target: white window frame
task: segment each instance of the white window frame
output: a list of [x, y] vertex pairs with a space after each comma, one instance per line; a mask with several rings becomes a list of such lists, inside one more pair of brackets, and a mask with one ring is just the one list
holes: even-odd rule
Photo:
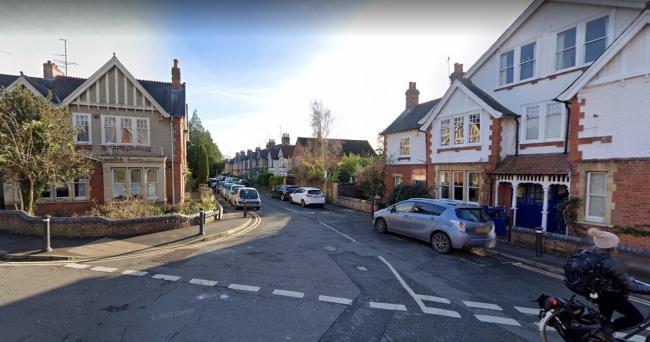
[[[122, 146], [150, 146], [151, 134], [151, 130], [150, 119], [145, 117], [118, 116], [114, 115], [101, 115], [101, 127], [102, 143], [103, 145]], [[107, 143], [105, 140], [105, 125], [104, 127], [105, 118], [115, 118], [116, 130], [116, 143]], [[132, 138], [132, 143], [122, 143], [122, 133], [121, 120], [123, 119], [127, 119], [131, 120], [131, 128], [133, 129]], [[147, 140], [145, 144], [139, 144], [137, 134], [137, 120], [142, 119], [147, 121], [147, 130], [148, 128]]]
[[[584, 26], [584, 38], [582, 42], [583, 46], [583, 50], [584, 52], [582, 58], [582, 64], [588, 64], [593, 63], [598, 57], [593, 61], [587, 62], [586, 59], [587, 56], [586, 51], [587, 44], [595, 42], [604, 39], [605, 41], [605, 51], [609, 45], [610, 39], [610, 28], [611, 24], [610, 21], [612, 16], [608, 15], [604, 15], [599, 17], [588, 20], [585, 21]], [[594, 21], [602, 19], [602, 18], [606, 18], [606, 23], [605, 36], [600, 38], [589, 41], [586, 40], [587, 24]]]
[[[497, 65], [496, 82], [497, 86], [496, 89], [506, 88], [523, 83], [530, 82], [539, 77], [540, 69], [539, 65], [540, 53], [540, 41], [543, 39], [539, 36], [530, 40], [514, 44], [502, 49], [506, 53], [514, 50], [513, 59], [513, 82], [502, 84], [500, 77], [501, 75], [500, 54], [496, 61]], [[535, 43], [533, 75], [529, 78], [521, 80], [521, 47]]]
[[[469, 113], [466, 120], [467, 124], [466, 127], [467, 145], [472, 145], [479, 144], [481, 143], [482, 127], [482, 120], [481, 113], [479, 112], [475, 112], [473, 113]], [[473, 116], [477, 116], [478, 118], [478, 127], [479, 129], [478, 140], [474, 142], [471, 142], [471, 123], [472, 125], [471, 118]]]
[[[540, 134], [540, 128], [542, 125], [542, 116], [541, 109], [543, 106], [539, 103], [532, 104], [526, 105], [525, 104], [523, 114], [524, 112], [523, 138], [525, 142], [534, 142], [543, 141]], [[532, 107], [538, 107], [537, 120], [537, 137], [529, 139], [527, 135], [528, 129], [529, 120], [528, 109]]]
[[[411, 153], [410, 146], [410, 137], [402, 137], [404, 138], [400, 138], [399, 149], [399, 156], [402, 157], [410, 157], [410, 151]], [[403, 149], [407, 149], [407, 152], [409, 153], [404, 154], [403, 151]]]
[[[450, 199], [459, 202], [465, 202], [467, 188], [466, 187], [466, 172], [464, 171], [460, 171], [456, 170], [451, 172], [452, 178], [450, 182], [450, 186], [451, 190], [450, 195]], [[463, 183], [462, 188], [462, 197], [464, 198], [458, 199], [455, 198], [455, 192], [457, 187], [459, 187], [455, 184], [456, 174], [459, 174], [458, 173], [462, 174]]]
[[[523, 105], [522, 108], [523, 118], [520, 130], [520, 136], [524, 138], [521, 143], [525, 144], [529, 143], [548, 142], [553, 142], [564, 141], [565, 133], [567, 128], [566, 125], [566, 116], [567, 114], [566, 107], [560, 103], [560, 133], [558, 138], [547, 138], [546, 135], [547, 118], [549, 111], [549, 105], [554, 103], [554, 101], [543, 101]], [[526, 133], [527, 133], [528, 118], [526, 114], [528, 108], [534, 106], [539, 106], [538, 123], [538, 135], [537, 139], [527, 139]]]
[[[517, 58], [516, 49], [512, 48], [505, 51], [499, 54], [498, 61], [498, 86], [504, 86], [509, 85], [515, 83], [516, 79], [516, 62]], [[512, 52], [513, 63], [511, 67], [504, 67], [500, 64], [503, 56]], [[501, 77], [502, 73], [508, 71], [506, 70], [512, 69], [512, 81], [508, 82], [506, 80], [502, 82]]]
[[[393, 186], [395, 187], [399, 185], [403, 184], [403, 176], [401, 175], [393, 175]], [[395, 181], [398, 179], [399, 179], [399, 182]]]
[[[538, 44], [536, 40], [534, 40], [527, 43], [521, 44], [517, 49], [518, 53], [517, 60], [520, 62], [516, 63], [519, 70], [517, 70], [517, 76], [519, 81], [526, 81], [535, 79], [537, 74], [537, 68], [538, 64], [537, 62], [538, 48]], [[526, 46], [530, 45], [534, 43], [533, 53], [533, 59], [525, 62], [521, 62], [521, 50]], [[521, 74], [522, 68], [522, 64], [532, 63], [533, 65], [532, 75], [528, 78], [522, 79]]]
[[[483, 123], [484, 116], [482, 111], [472, 111], [468, 112], [443, 118], [441, 120], [439, 138], [437, 143], [439, 147], [443, 148], [454, 147], [477, 146], [481, 146], [484, 126]], [[480, 127], [479, 138], [478, 142], [469, 142], [470, 128], [470, 124], [469, 120], [471, 115], [478, 115]], [[463, 118], [463, 143], [456, 143], [456, 133], [455, 118]], [[442, 135], [443, 125], [445, 122], [449, 122], [449, 144], [445, 145], [442, 145]]]
[[[564, 121], [566, 108], [564, 108], [563, 104], [558, 102], [549, 102], [545, 104], [544, 125], [543, 133], [545, 133], [539, 137], [543, 137], [544, 141], [556, 141], [563, 140], [562, 136], [564, 132], [565, 120]], [[548, 117], [551, 115], [559, 115], [560, 119], [560, 131], [558, 137], [547, 137], [548, 125], [548, 121], [549, 123]], [[551, 113], [549, 109], [550, 105], [557, 105], [560, 109], [559, 113]]]
[[[464, 195], [466, 199], [466, 203], [474, 204], [478, 204], [480, 200], [481, 187], [480, 176], [480, 172], [476, 171], [465, 171], [465, 184], [464, 182], [465, 193]], [[478, 193], [478, 201], [474, 202], [470, 200], [469, 192], [470, 188], [474, 188], [477, 189]], [[479, 182], [478, 180], [478, 186], [471, 186], [470, 183], [470, 174], [474, 173], [478, 175]]]
[[[452, 143], [451, 121], [450, 118], [445, 118], [440, 121], [440, 134], [439, 145], [442, 147], [451, 145]], [[446, 144], [443, 144], [443, 136], [446, 135], [442, 132], [446, 129], [446, 134], [448, 139]]]
[[[438, 183], [437, 181], [438, 189], [438, 198], [441, 199], [446, 199], [451, 200], [452, 198], [452, 192], [451, 194], [452, 188], [452, 183], [449, 179], [453, 177], [452, 175], [452, 171], [444, 170], [442, 170], [438, 172]], [[447, 198], [443, 197], [442, 196], [442, 191], [443, 187], [447, 187], [448, 196]], [[442, 185], [442, 174], [445, 173], [447, 177], [446, 178], [447, 183], [446, 185]]]
[[[555, 32], [555, 45], [553, 65], [556, 72], [560, 72], [578, 67], [582, 64], [580, 63], [582, 54], [581, 51], [580, 26], [582, 25], [571, 25]], [[558, 46], [559, 42], [558, 36], [561, 33], [571, 30], [571, 29], [575, 29], [575, 45], [571, 48], [565, 48], [560, 51]], [[572, 66], [561, 68], [558, 64], [558, 55], [565, 52], [571, 49], [575, 49], [575, 54], [574, 63]]]
[[[552, 32], [553, 36], [553, 70], [552, 74], [560, 73], [575, 69], [581, 68], [592, 64], [594, 62], [585, 62], [586, 28], [586, 24], [591, 21], [607, 16], [608, 18], [608, 23], [606, 40], [607, 40], [606, 49], [614, 41], [614, 29], [616, 25], [615, 20], [616, 16], [615, 9], [602, 12], [566, 26]], [[558, 34], [574, 27], [576, 28], [576, 62], [574, 66], [562, 69], [557, 69], [556, 55], [558, 42], [557, 37]]]
[[[607, 198], [608, 197], [607, 193], [608, 173], [606, 172], [587, 172], [586, 196], [585, 215], [585, 220], [593, 222], [603, 223], [607, 214], [608, 207]], [[596, 196], [604, 198], [604, 217], [598, 217], [589, 215], [590, 202], [591, 196]], [[604, 194], [591, 194], [590, 191], [591, 178], [593, 174], [597, 174], [604, 175], [605, 179], [604, 183], [605, 185], [605, 189]]]
[[72, 116], [72, 123], [74, 128], [76, 129], [77, 127], [76, 118], [79, 117], [86, 117], [88, 121], [88, 141], [79, 141], [78, 138], [78, 134], [75, 134], [74, 138], [74, 142], [77, 144], [92, 144], [92, 115], [89, 113], [78, 113], [74, 112]]
[[[89, 194], [90, 188], [89, 189], [90, 181], [89, 183], [90, 178], [87, 176], [83, 176], [78, 178], [83, 180], [83, 182], [78, 182], [75, 180], [71, 181], [72, 187], [71, 185], [72, 190], [71, 194], [74, 199], [77, 200], [84, 200], [89, 198]], [[83, 183], [85, 184], [86, 194], [85, 196], [77, 196], [75, 190], [75, 184], [79, 184], [77, 183]]]
[[[466, 135], [467, 128], [466, 130], [467, 124], [466, 115], [455, 115], [457, 116], [453, 116], [451, 121], [452, 127], [452, 136], [451, 134], [452, 140], [452, 145], [455, 146], [463, 146], [467, 144], [467, 133]], [[457, 141], [456, 136], [457, 128], [456, 130], [456, 119], [461, 118], [462, 118], [463, 122], [462, 123], [463, 141], [459, 143], [455, 142]]]

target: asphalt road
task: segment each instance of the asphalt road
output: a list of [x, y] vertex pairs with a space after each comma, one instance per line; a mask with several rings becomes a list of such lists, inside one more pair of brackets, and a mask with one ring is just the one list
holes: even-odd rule
[[5, 341], [476, 341], [538, 341], [532, 300], [542, 293], [564, 296], [569, 294], [560, 280], [542, 271], [527, 269], [506, 260], [460, 251], [445, 256], [437, 254], [426, 244], [389, 234], [383, 235], [373, 231], [370, 216], [342, 208], [306, 209], [277, 200], [265, 199], [260, 214], [262, 222], [258, 228], [239, 238], [200, 248], [188, 247], [163, 255], [81, 264], [45, 266], [0, 266], [0, 340]]

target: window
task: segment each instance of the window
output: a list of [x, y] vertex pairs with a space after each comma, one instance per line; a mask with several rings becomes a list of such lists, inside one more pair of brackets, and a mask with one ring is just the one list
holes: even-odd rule
[[417, 202], [416, 203], [413, 209], [413, 213], [419, 214], [437, 216], [441, 215], [444, 212], [445, 208], [431, 203]]
[[410, 140], [407, 136], [407, 138], [404, 138], [400, 139], [400, 155], [403, 156], [409, 156], [410, 154]]
[[463, 144], [464, 142], [464, 116], [454, 117], [454, 144]]
[[395, 205], [395, 211], [401, 213], [409, 213], [413, 210], [412, 209], [414, 203], [410, 201], [405, 201], [407, 202], [402, 202]]
[[585, 34], [585, 49], [584, 62], [589, 63], [595, 61], [605, 50], [607, 46], [608, 15], [586, 23]]
[[476, 143], [480, 142], [480, 114], [470, 114], [469, 117], [469, 143]]
[[549, 103], [547, 106], [546, 122], [545, 127], [545, 137], [548, 139], [561, 138], [562, 124], [562, 108], [560, 103]]
[[449, 172], [447, 171], [441, 171], [439, 175], [439, 194], [440, 198], [444, 199], [448, 199], [450, 198], [449, 179]]
[[587, 175], [587, 196], [586, 215], [586, 219], [591, 221], [604, 222], [605, 218], [606, 204], [606, 194], [607, 174], [600, 172], [589, 172]]
[[117, 143], [116, 117], [104, 117], [104, 122], [103, 126], [104, 132], [104, 143]]
[[479, 181], [479, 173], [477, 172], [468, 172], [467, 175], [468, 181], [468, 202], [471, 202], [478, 203], [479, 201], [480, 186]]
[[534, 77], [535, 61], [535, 53], [536, 43], [534, 42], [529, 44], [525, 45], [520, 48], [520, 67], [519, 76], [520, 80], [523, 80]]
[[526, 132], [525, 134], [526, 140], [537, 140], [539, 137], [539, 105], [533, 105], [535, 106], [530, 106], [526, 108], [526, 124], [525, 126]]
[[74, 197], [77, 198], [87, 198], [88, 196], [88, 177], [81, 177], [76, 179], [75, 179], [73, 183], [74, 193]]
[[500, 70], [499, 84], [502, 85], [512, 83], [514, 80], [514, 50], [510, 50], [510, 51], [500, 54], [500, 66], [499, 70]]
[[70, 193], [68, 183], [58, 183], [55, 189], [55, 197], [58, 198], [68, 198], [70, 197]]
[[131, 144], [133, 143], [132, 136], [132, 130], [131, 119], [127, 118], [122, 118], [120, 119], [121, 135], [121, 143], [126, 144]]
[[394, 176], [393, 179], [394, 187], [395, 187], [401, 184], [402, 182], [402, 176]]
[[132, 169], [130, 169], [131, 177], [130, 181], [131, 189], [131, 195], [134, 196], [142, 196], [142, 169], [136, 168]]
[[90, 114], [74, 114], [74, 127], [78, 130], [75, 138], [75, 142], [80, 143], [90, 143]]
[[48, 187], [42, 192], [40, 197], [44, 199], [50, 199], [52, 194], [52, 192], [50, 188]]
[[454, 179], [452, 180], [454, 181], [453, 188], [453, 200], [462, 201], [463, 201], [464, 183], [464, 172], [462, 171], [454, 171], [453, 174]]
[[113, 178], [113, 197], [123, 197], [127, 195], [126, 168], [112, 168]]
[[441, 146], [445, 146], [449, 145], [450, 141], [450, 120], [448, 119], [444, 119], [446, 120], [441, 120], [441, 125], [440, 132], [441, 138], [440, 142]]
[[557, 34], [556, 64], [556, 70], [560, 70], [572, 67], [576, 65], [576, 26], [567, 30], [561, 32]]
[[137, 143], [141, 145], [147, 145], [149, 144], [148, 129], [148, 120], [144, 119], [137, 119]]
[[149, 145], [149, 118], [143, 118], [121, 117], [109, 116], [102, 116], [103, 124], [102, 128], [103, 132], [103, 144], [109, 144], [138, 145]]

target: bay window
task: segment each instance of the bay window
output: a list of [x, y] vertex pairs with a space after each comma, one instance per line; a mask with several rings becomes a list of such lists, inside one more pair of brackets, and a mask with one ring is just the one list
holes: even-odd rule
[[131, 144], [133, 143], [132, 136], [132, 130], [131, 119], [129, 118], [120, 118], [120, 125], [121, 131], [120, 129], [121, 143], [124, 144]]
[[499, 78], [499, 84], [503, 85], [511, 83], [514, 81], [514, 50], [510, 50], [500, 55], [500, 65], [499, 69], [500, 73]]
[[126, 168], [112, 168], [113, 188], [113, 198], [120, 197], [125, 197], [127, 194], [127, 185], [126, 172]]
[[524, 45], [520, 48], [520, 64], [519, 79], [523, 80], [531, 78], [534, 76], [535, 62], [535, 52], [536, 44], [537, 43], [534, 42]]
[[149, 139], [150, 135], [149, 130], [149, 118], [141, 118], [114, 116], [108, 116], [104, 115], [102, 118], [103, 144], [134, 145], [149, 145]]
[[146, 169], [146, 185], [147, 190], [146, 196], [149, 198], [153, 198], [157, 197], [157, 193], [158, 173], [158, 169], [156, 168], [150, 168]]
[[608, 16], [606, 16], [587, 22], [586, 24], [585, 31], [584, 62], [589, 63], [595, 61], [605, 50], [607, 46]]
[[142, 190], [142, 169], [136, 168], [132, 168], [134, 169], [130, 169], [131, 175], [130, 183], [131, 187], [131, 196], [141, 196], [143, 195]]
[[75, 138], [75, 142], [80, 143], [90, 143], [90, 114], [85, 114], [75, 113], [73, 116], [74, 126], [77, 131]]
[[479, 181], [479, 172], [467, 172], [468, 193], [468, 197], [467, 201], [469, 202], [478, 203], [479, 201], [480, 186]]
[[603, 172], [587, 172], [587, 193], [586, 213], [585, 218], [590, 221], [601, 222], [605, 221], [607, 186], [607, 174]]
[[441, 138], [440, 145], [443, 146], [448, 146], [450, 143], [450, 120], [448, 119], [443, 119], [445, 120], [441, 120], [441, 125], [440, 132]]
[[114, 117], [104, 117], [103, 120], [103, 126], [104, 136], [103, 134], [104, 139], [103, 143], [116, 143], [117, 141], [117, 135], [116, 118]]
[[439, 180], [438, 184], [439, 190], [439, 197], [443, 199], [450, 199], [450, 194], [449, 185], [450, 187], [449, 178], [449, 172], [447, 171], [440, 171], [439, 176]]
[[464, 199], [464, 172], [462, 171], [454, 171], [453, 174], [453, 200], [459, 201], [463, 201]]
[[576, 40], [577, 28], [573, 27], [557, 34], [556, 62], [556, 70], [560, 70], [565, 69], [572, 67], [576, 65]]

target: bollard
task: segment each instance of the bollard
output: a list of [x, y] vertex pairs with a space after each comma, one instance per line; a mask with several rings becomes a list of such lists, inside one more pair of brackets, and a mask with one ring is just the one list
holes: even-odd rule
[[244, 216], [245, 219], [247, 216], [248, 207], [247, 202], [248, 201], [244, 200], [243, 210]]
[[50, 252], [52, 251], [51, 244], [51, 231], [50, 226], [51, 216], [46, 214], [43, 218], [43, 252]]
[[539, 258], [543, 258], [543, 237], [544, 231], [540, 228], [536, 230], [536, 257]]
[[205, 235], [205, 213], [202, 209], [199, 213], [199, 235]]

